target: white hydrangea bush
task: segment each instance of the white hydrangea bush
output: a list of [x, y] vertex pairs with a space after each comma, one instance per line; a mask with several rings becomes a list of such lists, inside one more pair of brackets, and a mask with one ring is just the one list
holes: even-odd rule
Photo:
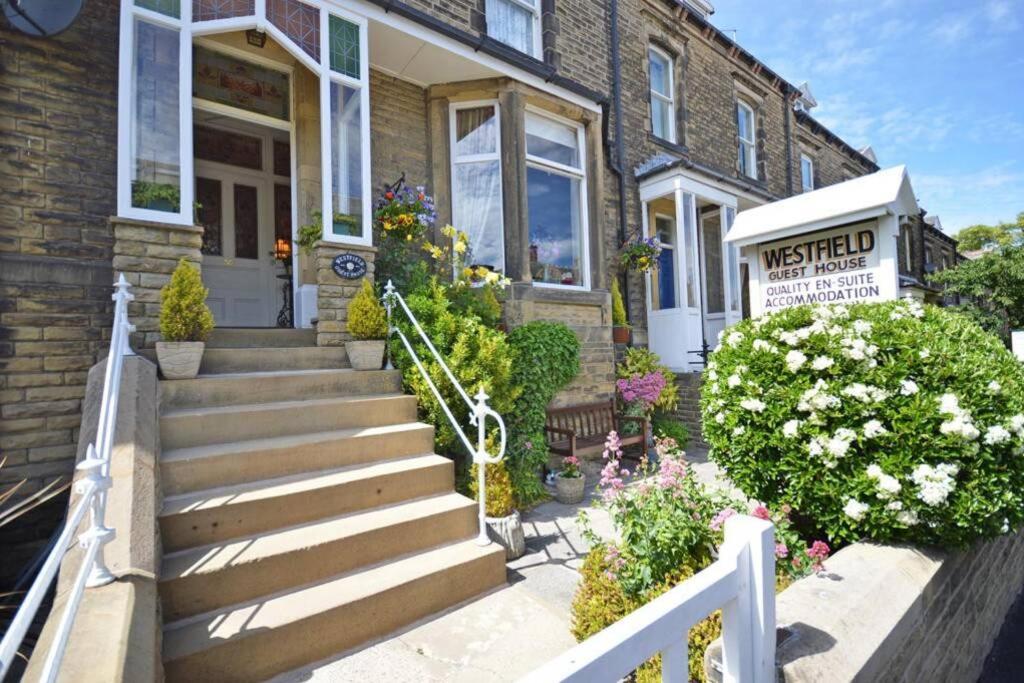
[[770, 506], [789, 504], [808, 533], [823, 533], [836, 543], [867, 539], [959, 547], [1018, 528], [1024, 520], [1024, 367], [999, 341], [959, 314], [909, 300], [888, 303], [797, 307], [739, 323], [726, 331], [709, 359], [702, 392], [704, 434], [713, 459], [745, 494]]

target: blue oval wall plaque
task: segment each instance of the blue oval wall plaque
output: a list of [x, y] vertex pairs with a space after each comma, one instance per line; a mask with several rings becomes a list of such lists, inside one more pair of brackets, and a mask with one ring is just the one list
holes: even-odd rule
[[363, 277], [367, 271], [367, 265], [365, 259], [358, 255], [350, 253], [344, 253], [337, 256], [333, 259], [332, 268], [335, 273], [340, 277], [344, 279], [357, 279]]

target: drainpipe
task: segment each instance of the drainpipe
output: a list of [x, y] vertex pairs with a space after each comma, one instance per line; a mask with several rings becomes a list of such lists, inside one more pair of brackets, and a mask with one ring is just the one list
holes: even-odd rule
[[787, 196], [793, 196], [793, 153], [791, 117], [793, 115], [791, 103], [791, 99], [793, 92], [787, 87], [785, 93], [783, 100], [783, 110], [785, 131], [786, 147], [786, 170]]
[[[619, 213], [619, 244], [625, 243], [627, 237], [626, 176], [623, 168], [625, 157], [623, 135], [621, 82], [621, 62], [619, 44], [618, 0], [610, 0], [610, 35], [612, 66], [612, 84], [615, 125], [615, 150], [609, 166], [618, 177]], [[628, 321], [630, 317], [629, 279], [627, 275], [623, 295]]]

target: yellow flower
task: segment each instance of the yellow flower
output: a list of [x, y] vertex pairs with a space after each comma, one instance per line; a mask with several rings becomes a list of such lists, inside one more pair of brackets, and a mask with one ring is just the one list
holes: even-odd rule
[[462, 241], [457, 241], [453, 247], [455, 252], [461, 254], [465, 253], [467, 249], [466, 243]]
[[469, 267], [465, 267], [462, 272], [464, 277], [471, 277], [473, 274], [473, 269]]
[[392, 223], [389, 221], [384, 221], [383, 226], [385, 231], [389, 231], [394, 227]]
[[456, 231], [454, 227], [450, 225], [445, 225], [441, 231], [443, 235], [450, 238], [454, 236]]
[[468, 243], [469, 238], [467, 233], [461, 231], [459, 232], [458, 233], [458, 241], [461, 242]]
[[409, 234], [405, 236], [407, 241], [411, 241], [412, 240], [412, 236], [413, 235]]
[[499, 281], [500, 277], [497, 273], [493, 272], [489, 272], [484, 276], [487, 283], [493, 284]]

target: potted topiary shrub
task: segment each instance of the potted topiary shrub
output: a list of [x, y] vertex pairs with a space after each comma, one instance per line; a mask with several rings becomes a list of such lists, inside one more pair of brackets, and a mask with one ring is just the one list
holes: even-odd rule
[[198, 373], [205, 346], [205, 340], [214, 326], [213, 316], [205, 302], [209, 291], [203, 286], [199, 270], [182, 257], [172, 274], [170, 282], [161, 289], [160, 330], [163, 340], [155, 344], [160, 369], [165, 379], [190, 379], [195, 377]]
[[[513, 493], [511, 479], [504, 462], [486, 465], [486, 484], [485, 517], [490, 537], [505, 548], [507, 560], [514, 560], [526, 553], [525, 536], [519, 512], [513, 508]], [[471, 467], [470, 489], [473, 496], [477, 495], [476, 464]]]
[[555, 479], [556, 487], [556, 500], [561, 503], [570, 505], [580, 503], [584, 498], [585, 479], [581, 470], [579, 460], [574, 456], [568, 456], [563, 459], [562, 466]]
[[623, 299], [617, 278], [612, 280], [611, 292], [612, 302], [613, 338], [613, 342], [617, 344], [628, 344], [630, 339], [630, 326], [628, 323]]
[[345, 343], [347, 354], [352, 367], [357, 370], [379, 370], [382, 365], [388, 328], [386, 312], [375, 294], [372, 285], [364, 279], [360, 290], [349, 304], [348, 313], [347, 329], [354, 339]]

